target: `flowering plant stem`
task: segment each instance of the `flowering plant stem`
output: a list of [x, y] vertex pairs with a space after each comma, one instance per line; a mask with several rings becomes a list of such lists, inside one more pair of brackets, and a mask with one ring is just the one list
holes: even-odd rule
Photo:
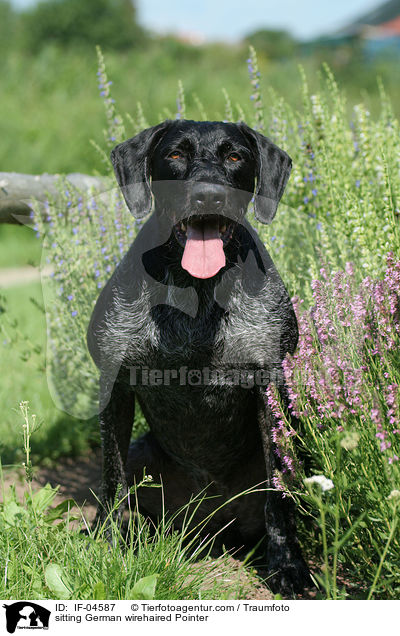
[[328, 546], [327, 542], [326, 525], [325, 509], [321, 498], [319, 498], [320, 522], [321, 531], [322, 535], [323, 553], [324, 567], [324, 572], [325, 590], [327, 599], [331, 599], [331, 591], [329, 569]]
[[[333, 555], [332, 574], [332, 598], [337, 601], [337, 573], [338, 557], [340, 546], [339, 542], [340, 514], [341, 505], [340, 498], [340, 489], [335, 487], [334, 525]], [[336, 446], [336, 453], [338, 470], [340, 470], [341, 462], [341, 447], [339, 438], [338, 436]]]
[[398, 514], [395, 508], [394, 512], [389, 534], [388, 538], [381, 556], [379, 564], [372, 584], [368, 595], [367, 600], [371, 600], [372, 597], [375, 591], [375, 588], [380, 576], [382, 568], [386, 558], [388, 551], [390, 545], [394, 536], [398, 523]]

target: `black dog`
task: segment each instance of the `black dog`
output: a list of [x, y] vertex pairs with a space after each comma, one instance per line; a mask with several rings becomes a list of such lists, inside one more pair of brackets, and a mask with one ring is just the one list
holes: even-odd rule
[[[265, 224], [272, 220], [292, 168], [289, 156], [262, 135], [242, 123], [166, 121], [115, 147], [111, 156], [117, 179], [131, 213], [140, 219], [150, 211], [154, 196], [154, 211], [100, 295], [88, 331], [88, 347], [101, 373], [101, 427], [103, 454], [102, 518], [116, 495], [125, 495], [128, 486], [141, 480], [145, 470], [164, 485], [164, 510], [174, 513], [202, 490], [207, 496], [195, 515], [197, 520], [216, 510], [207, 526], [207, 532], [218, 532], [228, 524], [221, 537], [225, 546], [252, 547], [264, 539], [264, 559], [273, 589], [289, 592], [301, 589], [310, 579], [296, 539], [294, 512], [291, 502], [273, 487], [273, 476], [279, 465], [270, 433], [275, 420], [266, 402], [266, 386], [272, 379], [285, 398], [281, 363], [287, 352], [294, 353], [298, 336], [296, 319], [288, 294], [265, 248], [244, 216], [253, 194], [256, 217]], [[138, 494], [140, 511], [156, 520], [163, 512], [160, 489], [140, 488]], [[136, 396], [151, 431], [130, 446]], [[221, 504], [259, 483], [265, 488]]]

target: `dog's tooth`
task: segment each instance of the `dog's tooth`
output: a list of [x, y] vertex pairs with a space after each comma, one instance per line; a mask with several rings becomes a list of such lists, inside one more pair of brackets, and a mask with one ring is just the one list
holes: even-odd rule
[[225, 223], [220, 227], [220, 232], [223, 233], [226, 231], [226, 227], [227, 227]]
[[180, 226], [181, 230], [184, 232], [186, 232], [186, 227], [184, 223], [182, 222], [181, 221]]

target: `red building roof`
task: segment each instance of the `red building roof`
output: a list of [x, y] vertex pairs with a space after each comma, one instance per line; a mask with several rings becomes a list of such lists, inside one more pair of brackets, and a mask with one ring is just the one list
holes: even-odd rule
[[385, 35], [392, 36], [400, 35], [400, 15], [395, 18], [387, 22], [385, 22], [379, 25], [379, 29], [383, 31]]

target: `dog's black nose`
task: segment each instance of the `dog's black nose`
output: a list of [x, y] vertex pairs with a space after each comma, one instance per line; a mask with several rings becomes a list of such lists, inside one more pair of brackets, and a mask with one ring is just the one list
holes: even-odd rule
[[226, 192], [224, 187], [216, 184], [208, 184], [200, 183], [192, 186], [191, 199], [192, 206], [203, 212], [208, 211], [217, 211], [224, 207], [226, 200]]

